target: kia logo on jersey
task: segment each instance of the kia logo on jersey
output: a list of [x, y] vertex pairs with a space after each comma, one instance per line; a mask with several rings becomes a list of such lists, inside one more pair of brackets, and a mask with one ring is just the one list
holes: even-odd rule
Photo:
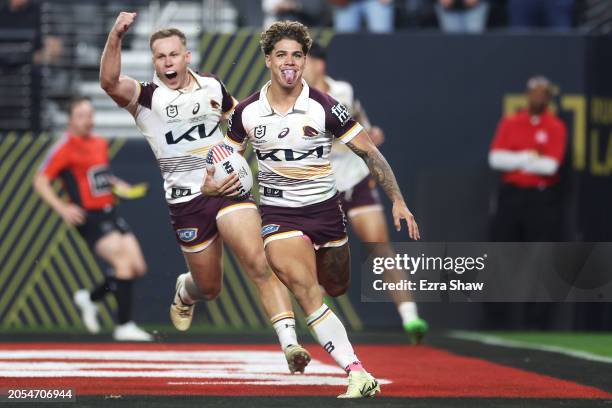
[[200, 104], [198, 103], [196, 103], [192, 111], [193, 116], [194, 115], [197, 114], [200, 108]]
[[168, 117], [173, 118], [177, 116], [178, 114], [178, 106], [176, 105], [170, 105], [166, 107], [166, 112]]

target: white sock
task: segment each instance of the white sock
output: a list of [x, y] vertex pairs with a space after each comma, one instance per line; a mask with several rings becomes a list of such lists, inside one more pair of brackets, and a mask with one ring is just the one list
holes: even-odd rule
[[414, 320], [418, 319], [417, 305], [413, 302], [401, 302], [397, 308], [402, 320], [402, 324], [406, 324]]
[[289, 311], [278, 314], [274, 316], [270, 319], [273, 326], [277, 334], [282, 350], [285, 350], [287, 346], [292, 345], [298, 344], [297, 337], [295, 330], [295, 320], [293, 312]]
[[[194, 304], [198, 301], [199, 297], [199, 290], [195, 284], [192, 277], [191, 272], [187, 272], [190, 274], [184, 279], [184, 284], [179, 291], [179, 295], [183, 303], [190, 304]], [[192, 292], [196, 293], [189, 293], [190, 288]]]
[[192, 299], [185, 287], [183, 285], [179, 291], [179, 296], [181, 300], [184, 304], [188, 304], [191, 305], [195, 303], [196, 303], [196, 301]]
[[329, 309], [327, 305], [323, 304], [319, 309], [307, 317], [306, 321], [315, 338], [337, 363], [342, 369], [346, 369], [351, 364], [359, 361], [348, 338], [345, 328], [337, 316]]

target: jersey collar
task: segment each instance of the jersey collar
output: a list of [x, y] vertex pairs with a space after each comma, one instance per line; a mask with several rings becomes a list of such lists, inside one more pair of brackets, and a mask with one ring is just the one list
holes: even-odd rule
[[[290, 112], [300, 111], [301, 112], [306, 112], [308, 109], [309, 96], [310, 94], [309, 88], [305, 80], [303, 79], [301, 80], [303, 88], [295, 103], [293, 108]], [[271, 86], [271, 81], [268, 81], [261, 89], [259, 97], [260, 115], [265, 116], [273, 115], [275, 113], [268, 100], [267, 95], [268, 88]]]

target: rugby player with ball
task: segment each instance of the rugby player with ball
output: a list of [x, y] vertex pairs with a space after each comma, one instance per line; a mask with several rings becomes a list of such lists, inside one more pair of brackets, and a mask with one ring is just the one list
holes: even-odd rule
[[185, 34], [173, 28], [156, 31], [149, 39], [155, 73], [152, 82], [140, 82], [121, 74], [121, 46], [123, 37], [135, 20], [137, 13], [121, 12], [109, 34], [101, 60], [100, 77], [101, 86], [116, 103], [131, 113], [138, 127], [150, 145], [158, 162], [164, 181], [165, 197], [169, 207], [172, 225], [190, 271], [177, 277], [175, 297], [170, 309], [171, 320], [178, 330], [187, 330], [191, 325], [195, 303], [215, 299], [222, 289], [222, 265], [223, 243], [227, 244], [239, 260], [243, 269], [254, 283], [266, 312], [277, 333], [291, 372], [303, 372], [310, 359], [308, 352], [298, 344], [295, 329], [295, 321], [287, 290], [268, 266], [260, 236], [261, 220], [255, 204], [248, 194], [248, 172], [226, 171], [232, 175], [221, 180], [212, 169], [220, 162], [235, 166], [239, 160], [236, 154], [228, 161], [216, 154], [223, 155], [230, 151], [216, 146], [224, 140], [219, 125], [235, 107], [236, 102], [219, 80], [211, 75], [200, 75], [190, 69], [191, 53], [187, 50]]

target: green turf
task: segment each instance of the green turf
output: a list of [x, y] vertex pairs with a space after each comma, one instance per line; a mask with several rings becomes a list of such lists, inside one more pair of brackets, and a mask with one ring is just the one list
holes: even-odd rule
[[572, 332], [485, 332], [481, 334], [498, 337], [504, 339], [524, 342], [532, 344], [540, 345], [561, 347], [573, 350], [583, 351], [602, 356], [608, 357], [612, 357], [612, 333]]

